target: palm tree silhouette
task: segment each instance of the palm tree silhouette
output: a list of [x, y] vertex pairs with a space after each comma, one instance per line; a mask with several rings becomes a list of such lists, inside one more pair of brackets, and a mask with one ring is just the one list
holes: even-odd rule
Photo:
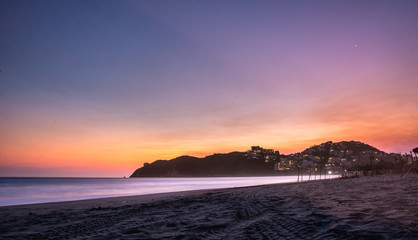
[[[418, 160], [418, 156], [417, 158], [418, 152], [418, 147], [417, 147], [412, 150], [415, 156], [416, 162]], [[411, 153], [411, 155], [412, 155], [412, 154]]]

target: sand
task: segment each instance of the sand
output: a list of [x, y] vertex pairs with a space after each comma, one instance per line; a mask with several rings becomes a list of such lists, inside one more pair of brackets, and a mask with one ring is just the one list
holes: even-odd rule
[[338, 179], [226, 189], [193, 191], [186, 192], [100, 199], [68, 202], [0, 207], [0, 239], [7, 239], [418, 239], [418, 175], [410, 174], [402, 178], [398, 175], [387, 175], [346, 179]]

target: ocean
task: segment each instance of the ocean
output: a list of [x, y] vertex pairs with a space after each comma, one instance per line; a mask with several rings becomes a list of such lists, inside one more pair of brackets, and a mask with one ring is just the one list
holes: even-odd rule
[[[297, 182], [297, 176], [273, 176], [271, 177], [222, 177], [200, 178], [0, 178], [0, 206], [52, 202], [67, 201], [110, 197], [140, 195], [159, 193], [174, 192], [192, 190], [213, 189], [239, 187], [278, 183]], [[338, 175], [326, 176], [333, 178], [338, 177]], [[309, 179], [305, 175], [304, 179]]]

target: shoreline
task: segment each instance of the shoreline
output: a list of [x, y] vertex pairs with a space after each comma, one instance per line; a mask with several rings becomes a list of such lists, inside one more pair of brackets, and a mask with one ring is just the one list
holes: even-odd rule
[[334, 177], [336, 178], [324, 179], [309, 180], [298, 182], [294, 182], [272, 183], [267, 184], [246, 186], [234, 187], [220, 188], [202, 189], [179, 191], [167, 192], [146, 194], [122, 196], [104, 197], [84, 199], [63, 201], [44, 202], [36, 203], [18, 204], [12, 205], [8, 205], [0, 206], [0, 209], [5, 208], [12, 207], [26, 207], [24, 206], [33, 207], [37, 206], [46, 205], [57, 206], [62, 204], [63, 206], [67, 205], [69, 206], [76, 205], [80, 205], [76, 203], [80, 203], [82, 205], [89, 204], [87, 205], [104, 204], [116, 204], [120, 203], [123, 204], [128, 203], [137, 204], [164, 198], [177, 197], [189, 196], [193, 194], [203, 194], [208, 191], [227, 190], [243, 188], [256, 187], [273, 185], [294, 184], [298, 184], [311, 181], [315, 181], [334, 180], [342, 178], [340, 177]]
[[3, 217], [0, 221], [0, 238], [34, 239], [57, 238], [152, 239], [180, 239], [184, 238], [229, 239], [267, 238], [274, 239], [286, 238], [333, 239], [373, 238], [386, 239], [409, 239], [418, 237], [418, 175], [414, 174], [402, 178], [398, 175], [385, 175], [347, 179], [340, 179], [272, 184], [244, 187], [175, 192], [133, 196], [117, 197], [61, 202], [18, 205], [0, 207], [0, 213]]
[[[0, 206], [8, 206], [30, 204], [60, 202], [117, 197], [134, 196], [163, 193], [188, 191], [193, 190], [217, 189], [246, 186], [253, 186], [274, 183], [297, 182], [297, 176], [277, 176], [273, 177], [267, 176], [261, 177], [223, 177], [209, 178], [205, 177], [197, 178], [137, 178], [133, 179], [93, 178], [35, 178], [33, 182], [31, 179], [23, 178], [3, 179], [0, 183]], [[331, 178], [340, 177], [337, 175], [330, 175]]]

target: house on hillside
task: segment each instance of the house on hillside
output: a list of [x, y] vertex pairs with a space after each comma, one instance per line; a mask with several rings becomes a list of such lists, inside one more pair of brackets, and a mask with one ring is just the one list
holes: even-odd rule
[[279, 171], [289, 170], [293, 167], [294, 163], [292, 160], [293, 159], [285, 158], [280, 158], [280, 160], [276, 162], [275, 163], [274, 170]]
[[265, 149], [259, 146], [252, 146], [251, 149], [246, 152], [246, 156], [249, 158], [254, 159], [262, 159], [266, 162], [273, 162], [278, 160], [280, 155], [279, 151], [274, 151], [274, 149]]

